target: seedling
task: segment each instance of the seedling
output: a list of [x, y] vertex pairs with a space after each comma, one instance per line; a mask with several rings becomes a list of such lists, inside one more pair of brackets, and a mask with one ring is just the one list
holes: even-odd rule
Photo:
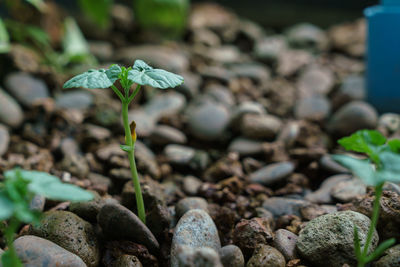
[[39, 223], [41, 212], [29, 209], [29, 206], [32, 199], [35, 195], [43, 196], [49, 199], [63, 201], [89, 201], [93, 199], [92, 194], [74, 185], [62, 183], [58, 178], [47, 173], [35, 171], [29, 171], [18, 169], [13, 169], [4, 173], [5, 181], [0, 184], [0, 221], [8, 220], [7, 227], [0, 223], [0, 226], [4, 232], [4, 236], [8, 250], [1, 255], [1, 262], [4, 267], [12, 266], [13, 267], [21, 267], [23, 266], [16, 253], [13, 243], [15, 234], [22, 223]]
[[375, 198], [373, 204], [373, 209], [370, 226], [368, 232], [365, 244], [363, 249], [361, 248], [359, 236], [357, 227], [354, 227], [354, 239], [355, 253], [358, 263], [357, 267], [363, 267], [368, 263], [379, 257], [386, 249], [392, 246], [395, 242], [394, 238], [389, 239], [381, 243], [372, 253], [368, 254], [368, 249], [372, 241], [373, 234], [378, 220], [380, 208], [380, 199], [382, 195], [383, 186], [386, 181], [400, 183], [400, 140], [395, 139], [387, 141], [385, 137], [377, 131], [373, 130], [361, 130], [348, 137], [344, 137], [337, 142], [347, 150], [365, 154], [369, 157], [366, 159], [358, 159], [344, 155], [334, 155], [333, 159], [350, 170], [366, 184], [375, 187]]
[[[122, 103], [122, 112], [123, 124], [125, 131], [125, 145], [121, 145], [121, 149], [128, 153], [132, 178], [135, 191], [138, 214], [139, 218], [145, 223], [145, 209], [135, 162], [134, 151], [136, 136], [135, 127], [136, 125], [133, 121], [130, 125], [128, 118], [128, 106], [140, 90], [141, 86], [148, 85], [157, 88], [164, 89], [177, 86], [183, 83], [183, 77], [166, 71], [161, 69], [154, 69], [141, 60], [136, 60], [133, 66], [128, 68], [122, 67], [115, 64], [110, 66], [109, 69], [90, 70], [82, 74], [75, 76], [64, 84], [64, 88], [74, 88], [78, 87], [91, 88], [111, 88], [120, 99]], [[114, 84], [118, 80], [123, 89], [124, 93], [121, 93]], [[131, 92], [131, 86], [136, 83], [136, 89]]]

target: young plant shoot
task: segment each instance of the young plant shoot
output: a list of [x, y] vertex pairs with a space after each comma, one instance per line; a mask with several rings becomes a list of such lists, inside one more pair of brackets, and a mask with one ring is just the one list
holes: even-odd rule
[[[89, 88], [111, 88], [122, 102], [122, 112], [123, 126], [125, 130], [125, 145], [121, 145], [121, 149], [129, 154], [128, 155], [135, 192], [138, 214], [139, 218], [145, 223], [145, 210], [134, 155], [134, 150], [136, 138], [135, 125], [133, 121], [130, 125], [128, 118], [128, 107], [143, 85], [148, 85], [157, 88], [163, 89], [175, 87], [183, 83], [183, 77], [161, 69], [154, 69], [141, 60], [136, 60], [133, 66], [128, 68], [122, 67], [115, 64], [111, 65], [109, 69], [90, 70], [82, 74], [75, 76], [64, 84], [64, 88], [74, 88], [78, 87]], [[123, 90], [122, 94], [114, 84], [118, 80]], [[136, 87], [131, 93], [131, 87], [135, 83]]]
[[14, 169], [4, 172], [5, 181], [0, 183], [0, 222], [8, 220], [7, 226], [0, 224], [0, 227], [4, 234], [5, 241], [8, 248], [1, 256], [1, 262], [4, 267], [10, 266], [19, 267], [23, 266], [16, 253], [13, 243], [15, 234], [23, 223], [39, 223], [41, 212], [30, 209], [30, 202], [35, 195], [43, 196], [49, 199], [63, 201], [89, 201], [93, 199], [93, 194], [73, 185], [62, 183], [58, 178], [47, 173], [35, 171], [29, 171], [18, 169]]
[[382, 195], [383, 186], [386, 181], [396, 183], [400, 183], [400, 140], [395, 139], [387, 141], [385, 137], [377, 131], [373, 130], [361, 130], [348, 137], [344, 137], [337, 142], [347, 150], [365, 154], [368, 159], [358, 159], [344, 155], [333, 155], [333, 159], [353, 172], [354, 175], [358, 177], [367, 185], [375, 187], [375, 198], [373, 204], [373, 208], [371, 222], [363, 250], [361, 246], [357, 227], [354, 227], [354, 239], [355, 253], [358, 263], [358, 267], [363, 267], [368, 263], [379, 257], [384, 251], [395, 243], [395, 239], [392, 238], [381, 243], [373, 252], [369, 253], [368, 249], [371, 244], [373, 238], [373, 234], [378, 221], [380, 206], [380, 199]]

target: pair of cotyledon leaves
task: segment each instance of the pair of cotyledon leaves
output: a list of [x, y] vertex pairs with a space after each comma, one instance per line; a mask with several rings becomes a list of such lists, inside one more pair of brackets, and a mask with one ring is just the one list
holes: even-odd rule
[[[27, 192], [32, 193], [30, 194], [43, 196], [49, 199], [63, 201], [70, 201], [74, 202], [83, 201], [89, 201], [93, 199], [93, 194], [72, 184], [65, 184], [61, 182], [59, 178], [44, 172], [23, 170], [19, 169], [12, 169], [4, 173], [6, 180], [12, 180], [16, 181], [18, 177], [23, 179], [27, 184]], [[25, 203], [16, 203], [10, 198], [9, 194], [15, 194], [15, 192], [7, 192], [7, 186], [0, 190], [0, 220], [8, 219], [19, 207]], [[19, 187], [23, 185], [15, 185]]]
[[359, 159], [344, 155], [332, 155], [333, 159], [350, 170], [363, 181], [367, 185], [375, 186], [387, 181], [396, 183], [400, 182], [400, 140], [396, 139], [387, 141], [383, 135], [377, 131], [371, 130], [361, 130], [348, 137], [345, 137], [339, 140], [339, 144], [343, 146], [347, 150], [353, 151], [366, 154], [370, 159]]
[[[128, 79], [134, 83], [141, 85], [147, 85], [161, 89], [172, 88], [182, 84], [184, 80], [182, 76], [160, 69], [155, 69], [148, 65], [143, 60], [136, 60], [132, 68], [128, 72]], [[114, 64], [108, 69], [99, 69], [97, 70], [93, 69], [72, 78], [64, 84], [64, 88], [74, 88], [81, 87], [94, 89], [95, 88], [108, 88], [112, 86], [116, 80], [118, 80], [122, 70], [120, 66]]]

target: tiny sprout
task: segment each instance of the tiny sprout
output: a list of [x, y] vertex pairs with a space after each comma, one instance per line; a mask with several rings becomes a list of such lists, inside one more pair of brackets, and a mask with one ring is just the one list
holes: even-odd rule
[[354, 241], [355, 253], [358, 263], [357, 267], [363, 267], [368, 263], [379, 257], [388, 248], [392, 246], [395, 242], [394, 238], [389, 239], [381, 243], [372, 253], [368, 254], [368, 249], [372, 241], [373, 234], [378, 221], [380, 206], [380, 199], [382, 195], [383, 186], [386, 181], [400, 183], [400, 140], [395, 139], [387, 141], [385, 137], [380, 132], [373, 130], [360, 130], [348, 137], [342, 138], [337, 142], [347, 150], [365, 154], [368, 158], [366, 159], [358, 159], [344, 155], [333, 155], [333, 159], [350, 170], [366, 184], [375, 187], [375, 198], [373, 204], [373, 209], [371, 221], [365, 244], [363, 249], [361, 248], [358, 229], [354, 226]]
[[25, 171], [17, 168], [4, 172], [5, 180], [0, 183], [0, 221], [8, 220], [7, 226], [0, 224], [0, 229], [4, 230], [4, 236], [8, 249], [1, 256], [1, 262], [3, 266], [22, 267], [22, 263], [17, 256], [13, 243], [15, 234], [22, 223], [39, 223], [41, 213], [39, 211], [31, 210], [29, 206], [32, 199], [36, 194], [53, 200], [68, 201], [78, 202], [76, 201], [89, 201], [93, 199], [92, 194], [74, 185], [62, 183], [58, 178], [47, 173], [35, 171]]
[[[91, 88], [111, 88], [120, 99], [122, 103], [122, 112], [123, 124], [125, 131], [125, 144], [121, 145], [121, 149], [129, 154], [128, 155], [136, 198], [138, 214], [139, 218], [145, 223], [145, 209], [141, 190], [134, 156], [134, 148], [136, 140], [135, 122], [129, 123], [128, 116], [128, 106], [140, 90], [141, 86], [146, 85], [161, 89], [172, 88], [182, 84], [184, 80], [183, 77], [161, 69], [155, 69], [148, 65], [143, 60], [136, 60], [133, 66], [128, 68], [122, 67], [115, 64], [111, 65], [108, 69], [90, 70], [72, 78], [64, 84], [64, 88], [74, 88], [78, 87]], [[120, 92], [114, 84], [118, 80], [123, 89], [123, 93]], [[138, 85], [131, 93], [131, 87], [134, 83]]]

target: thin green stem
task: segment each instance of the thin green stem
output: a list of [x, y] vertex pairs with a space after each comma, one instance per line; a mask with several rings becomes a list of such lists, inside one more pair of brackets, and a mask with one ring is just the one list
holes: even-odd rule
[[132, 180], [134, 186], [137, 205], [138, 215], [144, 224], [145, 222], [145, 208], [138, 175], [136, 167], [135, 159], [134, 154], [134, 144], [131, 133], [128, 117], [128, 107], [129, 103], [127, 99], [122, 102], [122, 111], [123, 123], [125, 131], [126, 141], [126, 145], [133, 148], [131, 150], [127, 151], [131, 170]]
[[[22, 264], [18, 257], [13, 243], [14, 241], [14, 235], [18, 229], [21, 224], [19, 220], [18, 220], [14, 217], [12, 217], [9, 222], [7, 227], [5, 230], [4, 235], [5, 239], [8, 249], [3, 255], [3, 257], [6, 256], [8, 257], [8, 262], [13, 266], [17, 267], [22, 266]], [[3, 263], [4, 263], [4, 259], [2, 258]], [[7, 265], [2, 264], [5, 266]]]
[[122, 102], [126, 99], [125, 98], [122, 94], [118, 89], [119, 88], [116, 88], [113, 84], [111, 87], [112, 89], [118, 96]]
[[366, 241], [362, 255], [364, 259], [368, 254], [368, 249], [370, 244], [372, 240], [376, 225], [379, 217], [380, 205], [380, 199], [382, 194], [383, 188], [383, 182], [375, 187], [375, 198], [373, 204], [373, 210], [370, 227], [369, 228]]
[[138, 84], [134, 92], [129, 97], [127, 103], [128, 101], [128, 104], [132, 101], [139, 91], [140, 91], [141, 85]]

